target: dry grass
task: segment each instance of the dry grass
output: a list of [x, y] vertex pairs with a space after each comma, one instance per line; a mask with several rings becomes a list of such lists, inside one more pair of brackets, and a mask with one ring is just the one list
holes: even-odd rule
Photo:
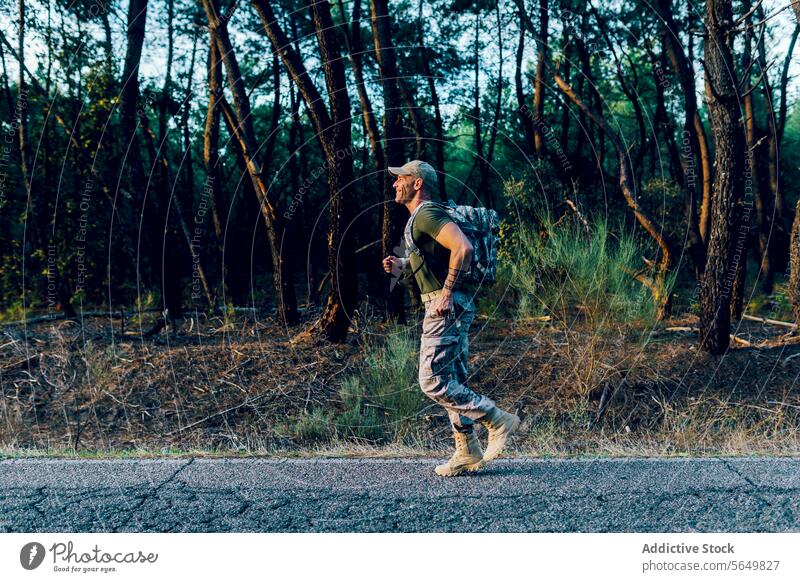
[[[385, 353], [375, 336], [392, 330], [375, 318], [359, 322], [359, 332], [345, 346], [290, 342], [278, 324], [240, 317], [235, 321], [201, 320], [192, 324], [192, 333], [144, 341], [136, 335], [123, 335], [106, 321], [90, 320], [83, 329], [74, 323], [42, 324], [28, 330], [27, 344], [21, 330], [6, 328], [0, 338], [0, 457], [32, 456], [99, 457], [247, 456], [398, 457], [441, 456], [451, 447], [448, 420], [439, 406], [429, 406], [395, 419], [384, 400], [381, 439], [363, 438], [329, 424], [324, 431], [313, 422], [333, 420], [354, 409], [344, 396], [357, 380], [364, 389], [355, 418], [363, 422], [365, 405], [382, 395], [370, 392]], [[525, 457], [729, 455], [788, 455], [800, 452], [800, 400], [795, 382], [800, 372], [800, 346], [790, 343], [767, 349], [734, 348], [722, 359], [699, 354], [692, 334], [628, 327], [597, 326], [580, 308], [564, 320], [478, 318], [472, 331], [471, 384], [524, 417], [523, 429], [511, 452]], [[754, 323], [736, 332], [755, 343], [783, 334]], [[386, 432], [395, 422], [411, 428], [400, 433]], [[667, 325], [690, 327], [695, 323], [686, 318]], [[395, 376], [409, 374], [405, 366], [390, 368]]]

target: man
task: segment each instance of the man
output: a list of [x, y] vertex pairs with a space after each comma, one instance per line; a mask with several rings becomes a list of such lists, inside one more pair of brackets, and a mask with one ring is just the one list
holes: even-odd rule
[[[398, 275], [406, 268], [412, 269], [425, 306], [420, 352], [419, 381], [424, 394], [447, 409], [456, 445], [455, 454], [444, 464], [436, 467], [435, 472], [442, 476], [455, 476], [467, 471], [475, 471], [500, 454], [509, 437], [519, 426], [520, 418], [498, 408], [490, 398], [475, 392], [466, 386], [468, 357], [468, 331], [475, 314], [475, 307], [470, 295], [461, 288], [462, 274], [468, 272], [473, 252], [470, 241], [442, 207], [431, 203], [430, 191], [436, 183], [436, 172], [427, 162], [414, 160], [400, 167], [388, 167], [389, 172], [395, 177], [395, 203], [404, 204], [411, 214], [413, 241], [422, 253], [421, 257], [413, 253], [409, 258], [387, 257], [383, 260], [384, 271]], [[487, 427], [489, 435], [487, 450], [483, 452], [474, 430], [475, 420]]]

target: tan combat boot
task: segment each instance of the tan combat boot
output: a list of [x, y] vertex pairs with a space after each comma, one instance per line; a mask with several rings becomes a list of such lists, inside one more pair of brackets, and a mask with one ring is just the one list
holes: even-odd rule
[[491, 412], [478, 421], [488, 429], [489, 435], [487, 449], [482, 459], [486, 462], [491, 461], [499, 456], [506, 444], [509, 437], [519, 428], [520, 422], [519, 417], [495, 407]]
[[435, 468], [435, 473], [440, 476], [455, 476], [459, 475], [465, 471], [478, 471], [483, 465], [483, 455], [480, 443], [474, 432], [464, 433], [454, 431], [454, 437], [456, 446], [456, 450], [453, 456], [444, 464], [440, 465]]

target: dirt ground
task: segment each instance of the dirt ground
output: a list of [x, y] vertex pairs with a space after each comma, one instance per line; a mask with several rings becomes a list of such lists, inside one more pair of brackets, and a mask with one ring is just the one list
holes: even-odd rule
[[[91, 316], [81, 321], [44, 321], [27, 326], [13, 325], [0, 329], [0, 446], [8, 450], [42, 449], [53, 451], [164, 451], [198, 449], [228, 452], [290, 452], [305, 448], [279, 429], [314, 408], [338, 408], [341, 381], [362, 366], [364, 337], [385, 334], [391, 327], [375, 316], [358, 324], [345, 345], [295, 339], [316, 315], [310, 312], [300, 326], [288, 330], [270, 318], [243, 311], [230, 318], [200, 316], [184, 322], [179, 329], [144, 338], [141, 332], [151, 326], [154, 314], [145, 315], [142, 322]], [[796, 384], [800, 369], [800, 342], [780, 327], [745, 320], [734, 329], [736, 338], [727, 354], [717, 358], [698, 351], [695, 316], [676, 318], [651, 329], [593, 330], [584, 321], [556, 322], [543, 319], [512, 320], [478, 316], [471, 335], [471, 385], [522, 416], [525, 436], [518, 447], [533, 454], [608, 453], [633, 454], [794, 452], [798, 441], [800, 401]], [[419, 431], [413, 447], [435, 447], [448, 440], [447, 415], [434, 405], [419, 414]], [[355, 447], [390, 443], [351, 443]]]

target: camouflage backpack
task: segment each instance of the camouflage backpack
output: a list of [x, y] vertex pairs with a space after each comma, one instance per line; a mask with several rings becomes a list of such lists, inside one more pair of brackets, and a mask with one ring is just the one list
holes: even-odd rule
[[423, 259], [423, 265], [425, 257], [413, 239], [413, 222], [417, 212], [426, 204], [435, 204], [443, 208], [464, 233], [473, 246], [473, 253], [470, 270], [465, 279], [466, 283], [476, 285], [491, 285], [495, 283], [497, 275], [497, 253], [499, 234], [499, 214], [494, 210], [485, 208], [460, 205], [449, 199], [446, 203], [427, 201], [423, 202], [411, 215], [405, 227], [404, 236], [406, 247], [409, 253], [415, 253]]

